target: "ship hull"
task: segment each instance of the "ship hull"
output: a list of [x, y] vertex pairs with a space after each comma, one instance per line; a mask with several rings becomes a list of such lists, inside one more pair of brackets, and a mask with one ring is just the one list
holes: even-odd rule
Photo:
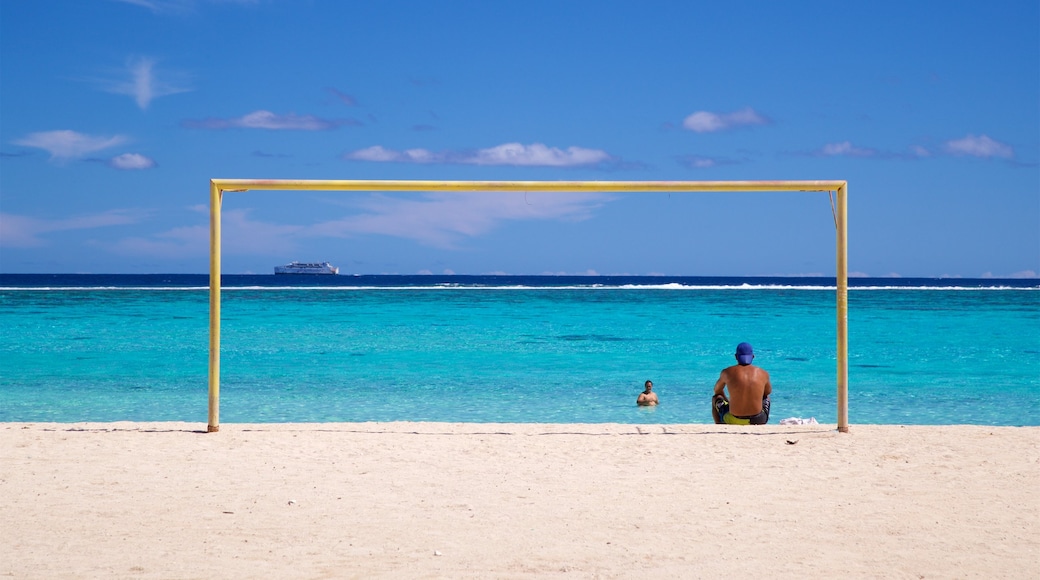
[[307, 263], [293, 262], [287, 265], [274, 267], [274, 273], [277, 275], [338, 275], [339, 269], [327, 262], [319, 263]]

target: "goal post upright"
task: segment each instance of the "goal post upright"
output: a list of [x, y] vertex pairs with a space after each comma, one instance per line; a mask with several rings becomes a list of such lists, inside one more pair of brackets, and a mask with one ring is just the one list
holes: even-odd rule
[[211, 181], [210, 190], [210, 296], [209, 317], [210, 331], [209, 335], [208, 420], [207, 432], [215, 432], [219, 430], [220, 355], [221, 259], [221, 204], [223, 191], [216, 182]]
[[500, 181], [386, 180], [279, 180], [257, 179], [210, 179], [210, 272], [208, 432], [219, 431], [220, 356], [221, 226], [222, 196], [224, 192], [257, 190], [340, 191], [413, 191], [561, 192], [743, 192], [794, 191], [835, 192], [837, 198], [835, 212], [836, 244], [837, 342], [837, 427], [839, 432], [849, 432], [848, 419], [847, 252], [847, 182], [843, 180], [795, 181], [786, 180], [776, 181]]
[[848, 432], [848, 350], [847, 305], [848, 283], [847, 250], [847, 182], [843, 182], [836, 190], [836, 199], [835, 223], [836, 229], [836, 270], [837, 318], [837, 428], [839, 432]]

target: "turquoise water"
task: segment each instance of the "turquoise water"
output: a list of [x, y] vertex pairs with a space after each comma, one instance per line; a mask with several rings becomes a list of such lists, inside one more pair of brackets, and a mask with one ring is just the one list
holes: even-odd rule
[[[269, 287], [225, 288], [222, 305], [221, 422], [414, 421], [597, 423], [711, 423], [708, 401], [719, 370], [733, 363], [733, 347], [742, 340], [754, 344], [757, 364], [770, 371], [774, 387], [772, 423], [793, 415], [836, 423], [835, 297], [833, 289], [807, 287], [687, 286], [668, 284], [654, 287], [607, 286], [561, 287]], [[208, 292], [205, 288], [109, 288], [0, 289], [0, 421], [205, 421], [207, 416]], [[851, 423], [1040, 425], [1040, 290], [1024, 289], [879, 288], [850, 290], [849, 418]], [[653, 409], [633, 405], [646, 379], [652, 379], [663, 404]]]

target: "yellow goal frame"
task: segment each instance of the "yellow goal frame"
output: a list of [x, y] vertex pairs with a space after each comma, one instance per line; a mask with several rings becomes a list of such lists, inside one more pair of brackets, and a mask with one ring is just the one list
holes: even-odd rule
[[848, 432], [848, 420], [847, 249], [847, 180], [799, 181], [438, 181], [406, 180], [291, 180], [211, 179], [210, 184], [210, 268], [208, 433], [219, 431], [221, 263], [221, 205], [224, 192], [289, 190], [304, 191], [371, 191], [420, 192], [443, 191], [523, 192], [732, 192], [790, 191], [835, 192], [837, 327], [837, 428], [839, 432]]

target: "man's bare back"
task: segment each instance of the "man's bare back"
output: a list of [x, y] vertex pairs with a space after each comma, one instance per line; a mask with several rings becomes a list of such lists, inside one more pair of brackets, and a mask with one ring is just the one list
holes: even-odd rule
[[715, 386], [715, 394], [725, 395], [724, 391], [727, 386], [729, 393], [730, 410], [733, 415], [744, 417], [754, 415], [762, 411], [762, 400], [771, 393], [771, 386], [768, 372], [759, 367], [749, 364], [747, 365], [734, 365], [723, 370]]
[[737, 346], [736, 357], [738, 364], [728, 367], [722, 371], [715, 385], [712, 406], [713, 417], [716, 423], [747, 424], [764, 424], [768, 422], [771, 388], [769, 374], [765, 370], [751, 364], [754, 358], [753, 350], [750, 344], [742, 343]]

